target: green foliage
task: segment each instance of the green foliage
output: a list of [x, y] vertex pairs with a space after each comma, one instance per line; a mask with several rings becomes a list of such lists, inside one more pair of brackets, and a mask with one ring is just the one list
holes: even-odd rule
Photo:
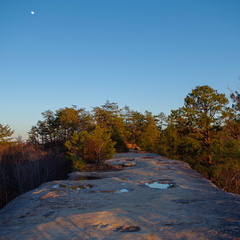
[[87, 131], [83, 131], [79, 133], [75, 132], [69, 140], [65, 142], [65, 146], [66, 146], [68, 150], [68, 154], [71, 156], [77, 155], [78, 156], [83, 156], [84, 154], [84, 150], [88, 133]]
[[86, 163], [90, 163], [101, 164], [104, 160], [112, 158], [115, 151], [114, 147], [115, 143], [111, 139], [111, 134], [104, 129], [98, 126], [93, 130], [93, 131], [89, 133], [85, 131], [78, 133], [74, 133], [70, 140], [66, 141], [65, 145], [68, 151], [69, 158], [73, 161], [74, 169], [77, 170], [81, 170]]
[[122, 152], [126, 151], [126, 144], [125, 146], [126, 138], [126, 127], [124, 122], [124, 118], [122, 116], [121, 109], [119, 109], [117, 104], [107, 101], [105, 104], [100, 107], [95, 107], [93, 110], [93, 118], [96, 122], [98, 126], [107, 130], [110, 134], [112, 141], [116, 142], [115, 148], [117, 152]]
[[240, 193], [240, 141], [239, 95], [235, 95], [233, 109], [227, 108], [228, 100], [224, 94], [220, 94], [208, 86], [197, 86], [191, 93], [186, 96], [184, 106], [176, 110], [172, 111], [168, 119], [168, 125], [162, 132], [160, 140], [161, 144], [158, 152], [170, 157], [180, 159], [186, 161], [196, 170], [211, 180], [218, 186], [228, 191], [236, 193]]
[[228, 100], [224, 94], [220, 94], [208, 86], [197, 86], [185, 99], [185, 106], [176, 111], [172, 111], [171, 118], [173, 125], [171, 126], [176, 126], [180, 134], [184, 135], [189, 134], [195, 139], [197, 139], [201, 145], [203, 152], [205, 152], [205, 158], [208, 163], [211, 164], [213, 163], [211, 149], [212, 140], [214, 137], [214, 131], [216, 128], [220, 128], [224, 118], [227, 116], [227, 108]]
[[135, 111], [133, 111], [129, 109], [125, 118], [126, 120], [126, 126], [128, 133], [128, 141], [139, 144], [140, 140], [140, 137], [144, 129], [145, 122], [145, 118], [143, 114], [139, 112]]
[[142, 132], [139, 138], [139, 146], [146, 151], [151, 152], [156, 152], [158, 151], [160, 136], [160, 131], [157, 126], [156, 121], [156, 119], [151, 115], [153, 114], [149, 112], [145, 112], [145, 116], [144, 127]]
[[73, 165], [73, 170], [76, 171], [81, 171], [87, 163], [84, 161], [84, 157], [85, 153], [84, 151], [86, 142], [86, 138], [88, 133], [85, 131], [81, 131], [83, 132], [77, 133], [76, 132], [72, 135], [71, 139], [65, 142], [65, 146], [67, 149], [68, 158], [72, 161]]
[[69, 155], [68, 159], [72, 161], [73, 171], [82, 171], [87, 164], [84, 160], [76, 155]]
[[109, 159], [113, 157], [113, 155], [115, 152], [114, 146], [116, 143], [112, 141], [110, 133], [106, 131], [106, 129], [96, 126], [95, 130], [87, 135], [86, 139], [86, 143], [84, 151], [86, 161], [89, 162], [97, 163], [98, 164], [103, 162], [103, 160]]
[[5, 126], [1, 124], [0, 125], [0, 145], [5, 145], [11, 143], [13, 139], [11, 136], [13, 135], [14, 131], [12, 130], [11, 129], [9, 125], [5, 125]]
[[[71, 108], [62, 108], [54, 112], [48, 110], [43, 113], [43, 121], [39, 121], [32, 129], [29, 133], [31, 142], [50, 146], [64, 144], [66, 150], [69, 158], [73, 163], [75, 170], [81, 170], [87, 163], [102, 164], [105, 159], [111, 158], [115, 151], [120, 152], [126, 151], [126, 142], [136, 144], [146, 151], [160, 154], [175, 159], [179, 159], [187, 162], [195, 169], [210, 179], [219, 186], [230, 191], [240, 192], [239, 186], [240, 178], [238, 172], [240, 172], [239, 160], [240, 158], [240, 113], [239, 104], [240, 94], [237, 92], [230, 94], [233, 101], [232, 109], [228, 107], [228, 100], [224, 94], [220, 94], [215, 90], [206, 85], [198, 86], [187, 95], [184, 101], [184, 106], [176, 110], [172, 110], [170, 116], [167, 117], [162, 113], [155, 116], [150, 112], [146, 111], [144, 114], [137, 111], [133, 111], [127, 106], [120, 110], [116, 103], [107, 101], [103, 106], [93, 108], [90, 113], [81, 108], [79, 110], [75, 105]], [[224, 186], [224, 179], [227, 181]], [[235, 186], [236, 191], [231, 186]]]
[[44, 121], [38, 121], [37, 125], [32, 127], [31, 131], [29, 133], [29, 141], [33, 143], [39, 143], [52, 146], [55, 144], [59, 145], [70, 139], [74, 132], [87, 131], [93, 129], [93, 124], [91, 115], [86, 111], [82, 108], [78, 109], [75, 105], [71, 108], [62, 108], [53, 112], [49, 110], [42, 113]]

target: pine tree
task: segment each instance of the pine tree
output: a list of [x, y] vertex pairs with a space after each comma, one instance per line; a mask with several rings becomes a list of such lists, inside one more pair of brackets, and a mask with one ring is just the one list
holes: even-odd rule
[[9, 125], [5, 125], [5, 126], [1, 124], [0, 125], [0, 144], [3, 145], [11, 143], [13, 139], [13, 137], [10, 137], [13, 135], [14, 131], [13, 129], [12, 131]]

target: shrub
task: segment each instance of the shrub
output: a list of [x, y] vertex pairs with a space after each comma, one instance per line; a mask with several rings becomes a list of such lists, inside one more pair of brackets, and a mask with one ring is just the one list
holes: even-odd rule
[[103, 128], [96, 126], [95, 130], [89, 133], [85, 131], [78, 133], [74, 133], [70, 140], [64, 143], [68, 150], [68, 154], [69, 158], [73, 161], [73, 168], [76, 170], [81, 170], [85, 163], [101, 164], [107, 159], [112, 158], [115, 151], [114, 147], [115, 143], [111, 139], [111, 134], [109, 133]]

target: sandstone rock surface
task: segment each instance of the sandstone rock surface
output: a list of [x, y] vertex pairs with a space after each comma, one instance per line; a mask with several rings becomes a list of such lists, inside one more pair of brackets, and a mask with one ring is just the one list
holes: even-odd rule
[[219, 189], [209, 181], [191, 169], [188, 164], [180, 161], [170, 160], [154, 154], [124, 153], [115, 155], [115, 158], [106, 162], [118, 165], [132, 161], [137, 164], [125, 168], [121, 171], [89, 172], [76, 173], [70, 174], [70, 180], [49, 182], [18, 197], [0, 210], [0, 239], [34, 239], [38, 240], [53, 239], [60, 240], [64, 239], [113, 240], [141, 240], [145, 239], [158, 240], [178, 239], [215, 240], [240, 239], [240, 196], [227, 193]]

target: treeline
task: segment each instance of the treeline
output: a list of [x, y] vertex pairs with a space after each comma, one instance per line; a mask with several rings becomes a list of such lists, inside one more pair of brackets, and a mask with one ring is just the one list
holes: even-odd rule
[[105, 164], [104, 160], [112, 157], [115, 152], [127, 152], [126, 141], [144, 143], [146, 137], [142, 132], [149, 132], [153, 133], [151, 126], [159, 133], [156, 123], [157, 117], [148, 112], [144, 114], [131, 110], [127, 106], [120, 110], [117, 104], [108, 101], [103, 105], [95, 108], [90, 112], [76, 106], [68, 107], [59, 109], [54, 112], [49, 110], [42, 113], [43, 120], [39, 120], [35, 126], [33, 126], [29, 133], [29, 138], [25, 144], [21, 140], [13, 142], [12, 136], [13, 132], [8, 125], [0, 127], [0, 146], [2, 146], [2, 151], [0, 148], [0, 195], [1, 201], [0, 205], [3, 206], [8, 202], [18, 195], [34, 188], [47, 181], [67, 178], [65, 177], [73, 170], [82, 170], [89, 166], [96, 169], [108, 169], [113, 167]]
[[107, 101], [104, 105], [95, 108], [91, 111], [87, 111], [83, 108], [79, 108], [76, 106], [68, 107], [57, 110], [55, 112], [48, 110], [42, 113], [43, 117], [43, 121], [38, 121], [37, 125], [33, 126], [29, 134], [29, 141], [34, 144], [40, 144], [50, 148], [59, 147], [66, 151], [67, 157], [72, 161], [74, 170], [81, 170], [87, 164], [91, 164], [104, 165], [104, 160], [112, 157], [115, 152], [123, 152], [127, 151], [127, 143], [129, 142], [138, 144], [147, 151], [153, 151], [157, 144], [163, 126], [163, 122], [166, 118], [163, 112], [157, 116], [153, 116], [148, 110], [143, 114], [137, 111], [132, 110], [126, 106], [120, 109], [116, 103]]
[[[163, 112], [155, 115], [148, 111], [142, 113], [132, 110], [127, 106], [120, 108], [117, 103], [107, 101], [103, 106], [93, 108], [91, 112], [76, 106], [61, 108], [54, 112], [49, 110], [42, 113], [43, 118], [31, 129], [27, 143], [22, 143], [26, 149], [31, 148], [40, 155], [36, 159], [44, 164], [49, 163], [49, 173], [55, 170], [51, 166], [57, 167], [61, 170], [65, 164], [69, 168], [63, 175], [72, 170], [69, 166], [76, 170], [81, 170], [88, 164], [93, 164], [104, 167], [104, 160], [112, 157], [115, 152], [123, 152], [127, 151], [126, 143], [135, 143], [143, 150], [164, 155], [170, 158], [179, 159], [187, 162], [195, 169], [208, 178], [221, 188], [229, 192], [240, 193], [240, 120], [239, 116], [240, 106], [240, 95], [237, 91], [230, 94], [230, 103], [225, 94], [221, 94], [207, 85], [198, 86], [187, 95], [184, 102], [184, 106], [176, 110], [172, 110], [170, 116], [165, 116]], [[6, 164], [10, 162], [9, 157], [14, 155], [11, 161], [17, 163], [19, 158], [14, 154], [13, 146], [6, 150], [2, 151], [1, 164], [6, 169]], [[0, 138], [0, 142], [9, 145], [13, 141], [7, 141], [13, 132], [5, 125], [5, 137]], [[39, 181], [46, 181], [54, 176]], [[43, 170], [38, 170], [40, 176]], [[31, 150], [24, 150], [24, 154]], [[32, 157], [28, 154], [28, 160]], [[12, 176], [17, 174], [12, 172]]]
[[[92, 138], [90, 146], [94, 141], [101, 145], [100, 143], [103, 138], [112, 146], [108, 148], [114, 149], [117, 152], [126, 152], [126, 142], [136, 143], [147, 151], [154, 151], [158, 140], [164, 125], [164, 121], [166, 120], [166, 116], [162, 113], [156, 116], [147, 111], [143, 114], [137, 111], [132, 110], [127, 106], [121, 109], [118, 107], [117, 103], [107, 101], [103, 106], [93, 108], [90, 112], [76, 106], [69, 108], [68, 107], [57, 110], [55, 112], [48, 110], [42, 113], [43, 117], [43, 121], [38, 121], [37, 125], [32, 127], [31, 131], [29, 133], [29, 142], [36, 144], [40, 144], [51, 147], [58, 146], [64, 146], [71, 152], [82, 146], [83, 153], [87, 146], [87, 139]], [[81, 154], [81, 158], [85, 159], [87, 155]]]
[[158, 152], [171, 158], [177, 158], [187, 162], [196, 170], [205, 176], [213, 182], [219, 187], [229, 192], [240, 194], [240, 117], [239, 113], [240, 109], [240, 95], [237, 91], [230, 94], [231, 104], [225, 94], [220, 94], [215, 90], [208, 86], [198, 86], [187, 95], [184, 102], [184, 106], [176, 110], [172, 111], [169, 117], [167, 126], [162, 133]]
[[[186, 161], [195, 169], [211, 180], [218, 186], [224, 190], [236, 193], [240, 193], [240, 121], [239, 115], [240, 109], [240, 96], [238, 92], [234, 92], [230, 94], [230, 102], [225, 94], [221, 94], [207, 85], [203, 86], [198, 86], [187, 95], [184, 101], [184, 106], [176, 110], [172, 110], [168, 117], [162, 113], [155, 115], [148, 111], [143, 114], [137, 111], [132, 110], [127, 106], [120, 109], [116, 103], [112, 103], [108, 101], [103, 105], [95, 108], [90, 112], [82, 108], [73, 107], [60, 109], [54, 112], [48, 111], [43, 113], [43, 121], [39, 121], [32, 129], [30, 133], [30, 137], [31, 141], [51, 146], [62, 144], [76, 163], [80, 161], [87, 162], [93, 160], [96, 162], [101, 162], [101, 160], [111, 156], [115, 150], [118, 152], [126, 151], [126, 142], [135, 143], [145, 151], [161, 154], [169, 157]], [[105, 152], [105, 156], [97, 156], [101, 151]], [[103, 146], [100, 151], [99, 146]]]

